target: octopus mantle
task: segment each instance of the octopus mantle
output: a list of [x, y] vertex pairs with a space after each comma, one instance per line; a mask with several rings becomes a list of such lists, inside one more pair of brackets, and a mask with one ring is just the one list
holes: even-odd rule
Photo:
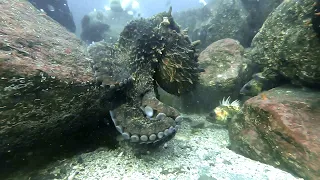
[[174, 21], [171, 15], [171, 7], [169, 12], [160, 13], [149, 19], [140, 19], [132, 21], [124, 28], [116, 44], [110, 44], [103, 42], [95, 43], [89, 46], [88, 51], [93, 61], [93, 68], [98, 85], [108, 88], [113, 88], [125, 92], [117, 94], [125, 94], [124, 101], [121, 105], [110, 111], [110, 116], [117, 130], [122, 134], [123, 138], [135, 143], [150, 144], [155, 144], [169, 139], [174, 136], [180, 123], [183, 118], [177, 110], [160, 102], [157, 98], [157, 94], [156, 90], [157, 86], [162, 87], [165, 91], [178, 96], [193, 89], [198, 81], [199, 72], [202, 71], [198, 68], [197, 57], [195, 46], [199, 42], [191, 43], [185, 31], [181, 31], [179, 27]]

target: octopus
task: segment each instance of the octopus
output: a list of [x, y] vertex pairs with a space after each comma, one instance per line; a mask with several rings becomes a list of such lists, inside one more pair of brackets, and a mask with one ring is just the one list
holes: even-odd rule
[[174, 20], [171, 14], [172, 8], [168, 11], [156, 15], [148, 19], [141, 18], [128, 23], [120, 34], [118, 41], [112, 44], [103, 41], [92, 44], [88, 47], [88, 53], [92, 60], [92, 66], [95, 76], [97, 84], [101, 87], [115, 91], [115, 100], [119, 95], [122, 102], [109, 111], [110, 118], [117, 129], [124, 139], [131, 143], [138, 144], [151, 144], [155, 145], [170, 140], [176, 133], [183, 118], [179, 111], [161, 102], [158, 98], [157, 86], [159, 86], [169, 93], [179, 96], [192, 90], [198, 82], [199, 74], [202, 70], [198, 67], [196, 47], [200, 42], [191, 42], [185, 31], [181, 30]]

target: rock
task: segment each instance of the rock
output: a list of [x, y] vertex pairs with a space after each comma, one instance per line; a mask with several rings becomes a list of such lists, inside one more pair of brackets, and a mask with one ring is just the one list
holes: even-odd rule
[[281, 1], [275, 0], [262, 0], [258, 1], [254, 0], [217, 0], [209, 3], [203, 8], [190, 10], [178, 13], [174, 15], [177, 22], [184, 28], [188, 28], [190, 36], [192, 40], [201, 40], [202, 44], [199, 48], [204, 49], [209, 45], [214, 42], [221, 39], [228, 38], [236, 39], [245, 47], [249, 46], [254, 36], [262, 25], [268, 15], [273, 9], [279, 5]]
[[264, 22], [267, 18], [270, 13], [280, 5], [283, 0], [241, 0], [245, 9], [248, 11], [249, 15], [247, 19], [249, 27], [249, 32], [245, 32], [248, 34], [248, 38], [249, 42], [250, 43], [253, 38], [257, 33], [262, 26]]
[[294, 84], [315, 87], [320, 87], [320, 52], [319, 48], [320, 44], [319, 40], [316, 36], [311, 24], [308, 25], [314, 12], [312, 4], [313, 5], [314, 1], [308, 0], [301, 0], [297, 1], [284, 1], [267, 19], [258, 33], [254, 38], [252, 42], [252, 49], [250, 52], [248, 57], [261, 66], [261, 68], [271, 70], [288, 79]]
[[[192, 40], [196, 40], [200, 39], [202, 41], [201, 48], [203, 49], [212, 43], [218, 40], [226, 38], [230, 38], [235, 39], [239, 41], [245, 45], [249, 45], [247, 37], [244, 33], [249, 32], [249, 28], [247, 19], [249, 15], [243, 4], [240, 0], [217, 0], [209, 4], [204, 7], [203, 9], [184, 12], [175, 16], [176, 21], [184, 27], [189, 29], [189, 33]], [[189, 26], [191, 22], [193, 25]]]
[[232, 100], [238, 99], [239, 91], [242, 84], [247, 80], [251, 78], [246, 76], [250, 73], [251, 69], [249, 65], [250, 63], [244, 57], [244, 49], [237, 40], [229, 39], [224, 39], [215, 42], [209, 46], [203, 51], [200, 54], [198, 59], [200, 67], [205, 69], [205, 72], [202, 72], [200, 76], [200, 83], [197, 87], [192, 93], [182, 97], [183, 105], [185, 111], [192, 112], [203, 112], [207, 113], [215, 107], [219, 105], [219, 101], [221, 101], [223, 97], [227, 97], [230, 96]]
[[[240, 44], [238, 41], [231, 39], [223, 39], [213, 43], [200, 53], [198, 60], [199, 60], [200, 67], [204, 68], [205, 72], [201, 73], [201, 84], [208, 86], [213, 86], [222, 81], [226, 81], [228, 79], [233, 79], [237, 77], [239, 72], [240, 65], [245, 61], [243, 56], [244, 52], [244, 48]], [[229, 84], [234, 84], [233, 82]]]
[[[0, 20], [0, 127], [0, 134], [1, 138], [0, 145], [0, 171], [2, 175], [16, 168], [27, 164], [30, 167], [45, 161], [54, 155], [64, 152], [68, 149], [76, 149], [83, 144], [85, 139], [94, 136], [99, 129], [100, 120], [106, 118], [112, 104], [108, 102], [108, 97], [114, 93], [97, 87], [93, 83], [93, 75], [89, 60], [85, 54], [85, 49], [75, 35], [67, 31], [64, 27], [60, 26], [50, 18], [34, 8], [28, 1], [10, 0], [3, 0], [0, 4], [2, 10]], [[110, 134], [103, 134], [108, 138]]]
[[243, 109], [243, 114], [233, 119], [229, 125], [229, 132], [231, 144], [231, 149], [245, 156], [282, 169], [288, 171], [292, 172], [306, 179], [318, 179], [320, 176], [320, 166], [319, 162], [320, 156], [320, 125], [319, 121], [320, 113], [320, 92], [285, 86], [287, 87], [279, 87], [265, 92], [263, 96], [256, 96], [245, 102]]

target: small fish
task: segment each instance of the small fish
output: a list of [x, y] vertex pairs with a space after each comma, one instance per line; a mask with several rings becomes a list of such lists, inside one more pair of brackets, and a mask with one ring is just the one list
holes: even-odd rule
[[49, 11], [53, 12], [54, 10], [55, 12], [55, 9], [52, 5], [48, 4], [47, 6]]
[[241, 108], [239, 99], [232, 102], [230, 102], [230, 97], [225, 98], [227, 99], [223, 98], [221, 102], [220, 100], [220, 105], [214, 109], [210, 116], [213, 117], [214, 117], [214, 122], [218, 124], [227, 125], [229, 121], [234, 116], [239, 113], [241, 113]]
[[223, 108], [219, 107], [215, 108], [214, 110], [216, 117], [217, 122], [221, 122], [221, 121], [225, 122], [227, 119], [229, 114], [228, 111]]

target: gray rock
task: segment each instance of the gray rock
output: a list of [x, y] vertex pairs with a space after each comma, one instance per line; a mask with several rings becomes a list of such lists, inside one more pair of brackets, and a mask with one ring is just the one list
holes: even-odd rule
[[313, 11], [313, 1], [307, 0], [300, 0], [298, 1], [284, 1], [267, 19], [258, 33], [254, 38], [252, 44], [252, 49], [249, 54], [249, 58], [260, 65], [262, 68], [267, 69], [279, 74], [279, 75], [289, 79], [294, 84], [316, 87], [320, 87], [320, 52], [319, 48], [320, 42], [313, 30], [312, 27], [307, 25], [311, 18], [311, 14]]
[[[108, 90], [101, 88], [95, 88], [93, 73], [82, 42], [76, 36], [54, 22], [46, 16], [42, 16], [28, 1], [9, 1], [2, 1], [0, 6], [3, 13], [0, 23], [1, 30], [0, 47], [0, 124], [1, 128], [0, 133], [1, 138], [0, 145], [1, 166], [0, 174], [4, 175], [10, 171], [26, 164], [30, 166], [43, 163], [60, 152], [69, 148], [75, 150], [85, 139], [89, 139], [88, 134], [93, 138], [96, 133], [101, 119], [107, 117], [107, 110], [111, 108], [108, 100], [104, 99], [102, 104], [98, 99], [104, 94], [112, 95], [112, 93], [108, 94]], [[13, 11], [11, 6], [15, 3], [20, 3]], [[111, 134], [104, 134], [105, 138], [109, 138]]]
[[[320, 142], [319, 138], [312, 138], [320, 136], [320, 126], [319, 122], [320, 112], [320, 92], [304, 88], [299, 88], [292, 86], [280, 86], [264, 92], [265, 98], [260, 96], [256, 96], [246, 101], [243, 107], [242, 112], [233, 118], [228, 126], [231, 145], [229, 148], [251, 159], [259, 161], [287, 171], [292, 172], [305, 179], [318, 179], [320, 175], [319, 171], [320, 167], [319, 161], [320, 157]], [[313, 159], [308, 158], [312, 154]]]
[[215, 41], [226, 38], [230, 38], [238, 40], [244, 47], [248, 47], [250, 44], [252, 39], [262, 25], [269, 14], [273, 10], [281, 3], [281, 0], [232, 0], [216, 0], [200, 9], [195, 9], [175, 14], [174, 16], [177, 22], [184, 28], [188, 28], [190, 36], [192, 40], [202, 40], [201, 48], [202, 50]]
[[241, 0], [245, 9], [247, 10], [249, 14], [248, 19], [249, 28], [249, 32], [245, 32], [248, 36], [248, 43], [250, 43], [253, 38], [257, 33], [262, 26], [264, 22], [267, 18], [270, 13], [280, 5], [283, 0]]
[[226, 38], [231, 38], [236, 39], [243, 43], [243, 44], [248, 45], [246, 32], [249, 32], [249, 25], [247, 20], [249, 15], [243, 4], [240, 0], [217, 0], [207, 5], [203, 8], [180, 13], [174, 16], [177, 22], [182, 25], [182, 27], [189, 29], [189, 34], [192, 40], [198, 40], [198, 39], [202, 41], [201, 48], [203, 49], [212, 43], [218, 40]]

